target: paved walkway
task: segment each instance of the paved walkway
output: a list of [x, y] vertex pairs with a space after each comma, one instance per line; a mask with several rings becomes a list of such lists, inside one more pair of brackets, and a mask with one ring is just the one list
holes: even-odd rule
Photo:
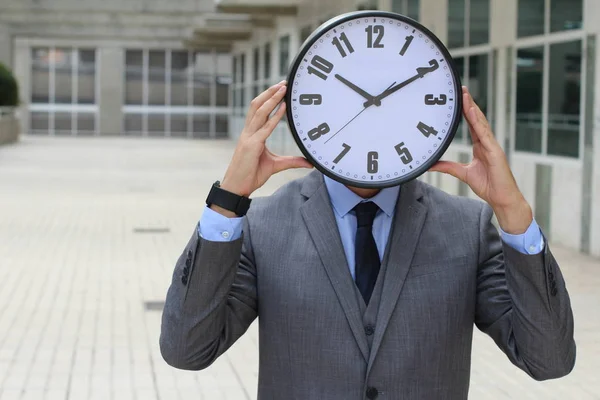
[[[147, 310], [145, 303], [164, 300], [174, 264], [200, 216], [207, 191], [213, 181], [222, 176], [231, 154], [231, 143], [171, 140], [38, 138], [27, 137], [19, 145], [0, 147], [0, 399], [59, 399], [63, 400], [110, 399], [229, 399], [242, 400], [256, 398], [257, 372], [257, 332], [255, 326], [206, 372], [184, 372], [168, 367], [159, 354], [160, 311]], [[576, 315], [578, 359], [575, 371], [565, 379], [542, 383], [534, 382], [510, 364], [489, 338], [477, 333], [475, 337], [471, 399], [600, 399], [600, 260], [588, 258], [553, 245], [556, 255], [563, 266]], [[295, 173], [273, 178], [259, 194], [268, 194]]]

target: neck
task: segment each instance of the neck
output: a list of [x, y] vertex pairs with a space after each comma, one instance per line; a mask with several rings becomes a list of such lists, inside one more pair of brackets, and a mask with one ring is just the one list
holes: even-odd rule
[[347, 188], [356, 194], [364, 199], [369, 199], [373, 197], [379, 193], [381, 189], [366, 189], [347, 186]]

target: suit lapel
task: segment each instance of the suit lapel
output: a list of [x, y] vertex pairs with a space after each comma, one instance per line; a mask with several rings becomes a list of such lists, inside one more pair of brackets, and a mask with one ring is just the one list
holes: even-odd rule
[[355, 297], [354, 284], [348, 266], [343, 247], [331, 205], [328, 193], [321, 174], [315, 171], [308, 176], [303, 186], [302, 193], [308, 199], [301, 207], [301, 213], [320, 258], [344, 312], [359, 347], [366, 361], [369, 357], [368, 343], [364, 331], [360, 309]]
[[387, 264], [387, 269], [383, 285], [376, 325], [369, 361], [367, 373], [368, 375], [397, 302], [411, 264], [425, 219], [427, 211], [426, 206], [418, 200], [422, 197], [421, 182], [414, 180], [402, 186], [399, 200], [396, 205], [395, 216], [392, 231], [388, 240], [388, 246], [384, 260]]

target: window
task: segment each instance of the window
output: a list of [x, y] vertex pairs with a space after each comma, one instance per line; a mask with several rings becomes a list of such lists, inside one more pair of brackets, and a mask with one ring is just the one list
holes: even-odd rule
[[290, 35], [285, 35], [279, 39], [279, 75], [282, 76], [288, 75], [287, 74], [289, 62], [290, 50]]
[[144, 65], [143, 50], [126, 50], [125, 60], [126, 64], [125, 69], [125, 104], [130, 105], [142, 105], [144, 96], [143, 90], [144, 74], [143, 64]]
[[217, 52], [216, 57], [217, 64], [216, 73], [216, 106], [221, 106], [225, 107], [229, 105], [229, 88], [232, 82], [232, 72], [231, 56], [227, 53], [223, 53]]
[[581, 96], [582, 42], [578, 41], [552, 44], [549, 49], [549, 73], [548, 108], [548, 134], [547, 153], [552, 155], [579, 157], [579, 141], [581, 106], [580, 100]]
[[129, 135], [195, 137], [211, 137], [216, 135], [216, 116], [228, 114], [229, 90], [232, 69], [230, 54], [213, 52], [160, 49], [127, 49], [125, 53], [125, 74], [124, 79], [125, 95], [123, 111], [124, 117], [124, 132]]
[[[514, 149], [521, 151], [579, 158], [580, 118], [581, 114], [582, 40], [576, 41], [519, 49], [517, 53], [516, 140]], [[548, 98], [547, 112], [544, 109], [543, 98]], [[544, 57], [549, 57], [548, 68], [544, 68]]]
[[231, 93], [232, 91], [232, 103], [233, 113], [235, 116], [238, 112], [239, 102], [239, 70], [238, 66], [239, 60], [239, 56], [232, 56], [232, 69], [233, 83]]
[[568, 30], [581, 29], [583, 25], [583, 0], [550, 0], [550, 32], [556, 32]]
[[246, 79], [245, 80], [246, 74], [246, 56], [243, 52], [240, 56], [240, 110], [241, 114], [245, 114], [246, 100], [246, 96], [245, 98], [246, 93], [245, 89]]
[[153, 105], [166, 105], [166, 81], [167, 77], [166, 60], [166, 55], [165, 51], [155, 51], [149, 51], [148, 86], [149, 93], [148, 96], [148, 104]]
[[[467, 86], [475, 101], [493, 125], [493, 108], [491, 104], [493, 98], [490, 88], [490, 83], [492, 79], [492, 50], [488, 47], [489, 39], [490, 12], [489, 7], [490, 0], [448, 0], [448, 47], [452, 49], [452, 55], [463, 85]], [[455, 139], [455, 143], [472, 144], [472, 139], [467, 125], [462, 118]]]
[[171, 69], [170, 76], [171, 80], [170, 91], [170, 104], [174, 106], [185, 106], [189, 103], [188, 94], [188, 86], [190, 67], [191, 62], [190, 57], [190, 53], [187, 51], [180, 50], [171, 52]]
[[215, 57], [214, 52], [198, 51], [192, 54], [192, 77], [193, 105], [198, 106], [209, 106], [213, 103], [211, 97], [213, 88], [212, 87], [213, 78], [216, 74]]
[[517, 52], [516, 65], [517, 70], [516, 75], [517, 82], [516, 105], [516, 136], [515, 149], [523, 151], [541, 152], [542, 138], [542, 118], [543, 96], [543, 61], [544, 51], [543, 47], [532, 47], [534, 48], [519, 49]]
[[[581, 123], [582, 109], [581, 100], [585, 88], [581, 81], [585, 65], [583, 61], [583, 48], [586, 44], [582, 27], [582, 0], [519, 0], [518, 37], [528, 37], [528, 41], [516, 49], [516, 81], [515, 150], [546, 155], [578, 158], [580, 154]], [[560, 33], [567, 30], [580, 30], [580, 40], [577, 33], [565, 37]]]
[[263, 85], [263, 90], [266, 90], [269, 86], [269, 82], [271, 78], [271, 43], [266, 43], [264, 47], [263, 60], [264, 58], [263, 73], [264, 82]]
[[261, 91], [260, 82], [259, 83], [260, 77], [260, 48], [256, 47], [253, 51], [253, 85], [252, 98], [257, 97]]
[[583, 0], [518, 0], [518, 37], [525, 37], [570, 30], [581, 29], [583, 21]]
[[482, 45], [489, 43], [490, 11], [490, 0], [448, 0], [448, 48], [458, 48], [471, 46]]
[[[471, 94], [482, 111], [493, 124], [491, 103], [492, 94], [489, 88], [489, 84], [491, 76], [491, 56], [487, 53], [483, 53], [459, 57], [454, 57], [454, 61], [461, 79], [462, 84], [468, 87]], [[472, 140], [467, 126], [462, 118], [455, 139], [456, 143], [471, 144]]]
[[419, 19], [419, 0], [392, 0], [392, 12], [395, 12], [401, 14], [418, 21]]
[[95, 134], [97, 130], [96, 123], [98, 110], [96, 98], [96, 49], [86, 49], [45, 47], [43, 48], [33, 48], [31, 54], [31, 84], [29, 109], [30, 113], [30, 131], [35, 134], [46, 134], [85, 135]]

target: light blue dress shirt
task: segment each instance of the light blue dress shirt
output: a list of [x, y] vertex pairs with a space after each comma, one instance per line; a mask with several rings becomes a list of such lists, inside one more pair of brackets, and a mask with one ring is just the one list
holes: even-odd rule
[[[357, 226], [356, 216], [352, 210], [359, 202], [372, 201], [377, 204], [380, 209], [377, 213], [373, 225], [373, 234], [378, 250], [380, 258], [382, 260], [391, 229], [396, 203], [400, 190], [398, 186], [384, 189], [371, 199], [365, 200], [340, 183], [325, 176], [325, 182], [330, 198], [349, 268], [353, 278], [355, 277], [355, 237]], [[206, 240], [213, 241], [232, 241], [240, 238], [242, 233], [243, 218], [228, 218], [206, 207], [200, 221], [198, 228], [199, 235]], [[500, 230], [502, 239], [509, 245], [519, 252], [526, 254], [537, 254], [541, 252], [544, 244], [542, 232], [534, 219], [526, 232], [519, 235], [513, 235]]]

